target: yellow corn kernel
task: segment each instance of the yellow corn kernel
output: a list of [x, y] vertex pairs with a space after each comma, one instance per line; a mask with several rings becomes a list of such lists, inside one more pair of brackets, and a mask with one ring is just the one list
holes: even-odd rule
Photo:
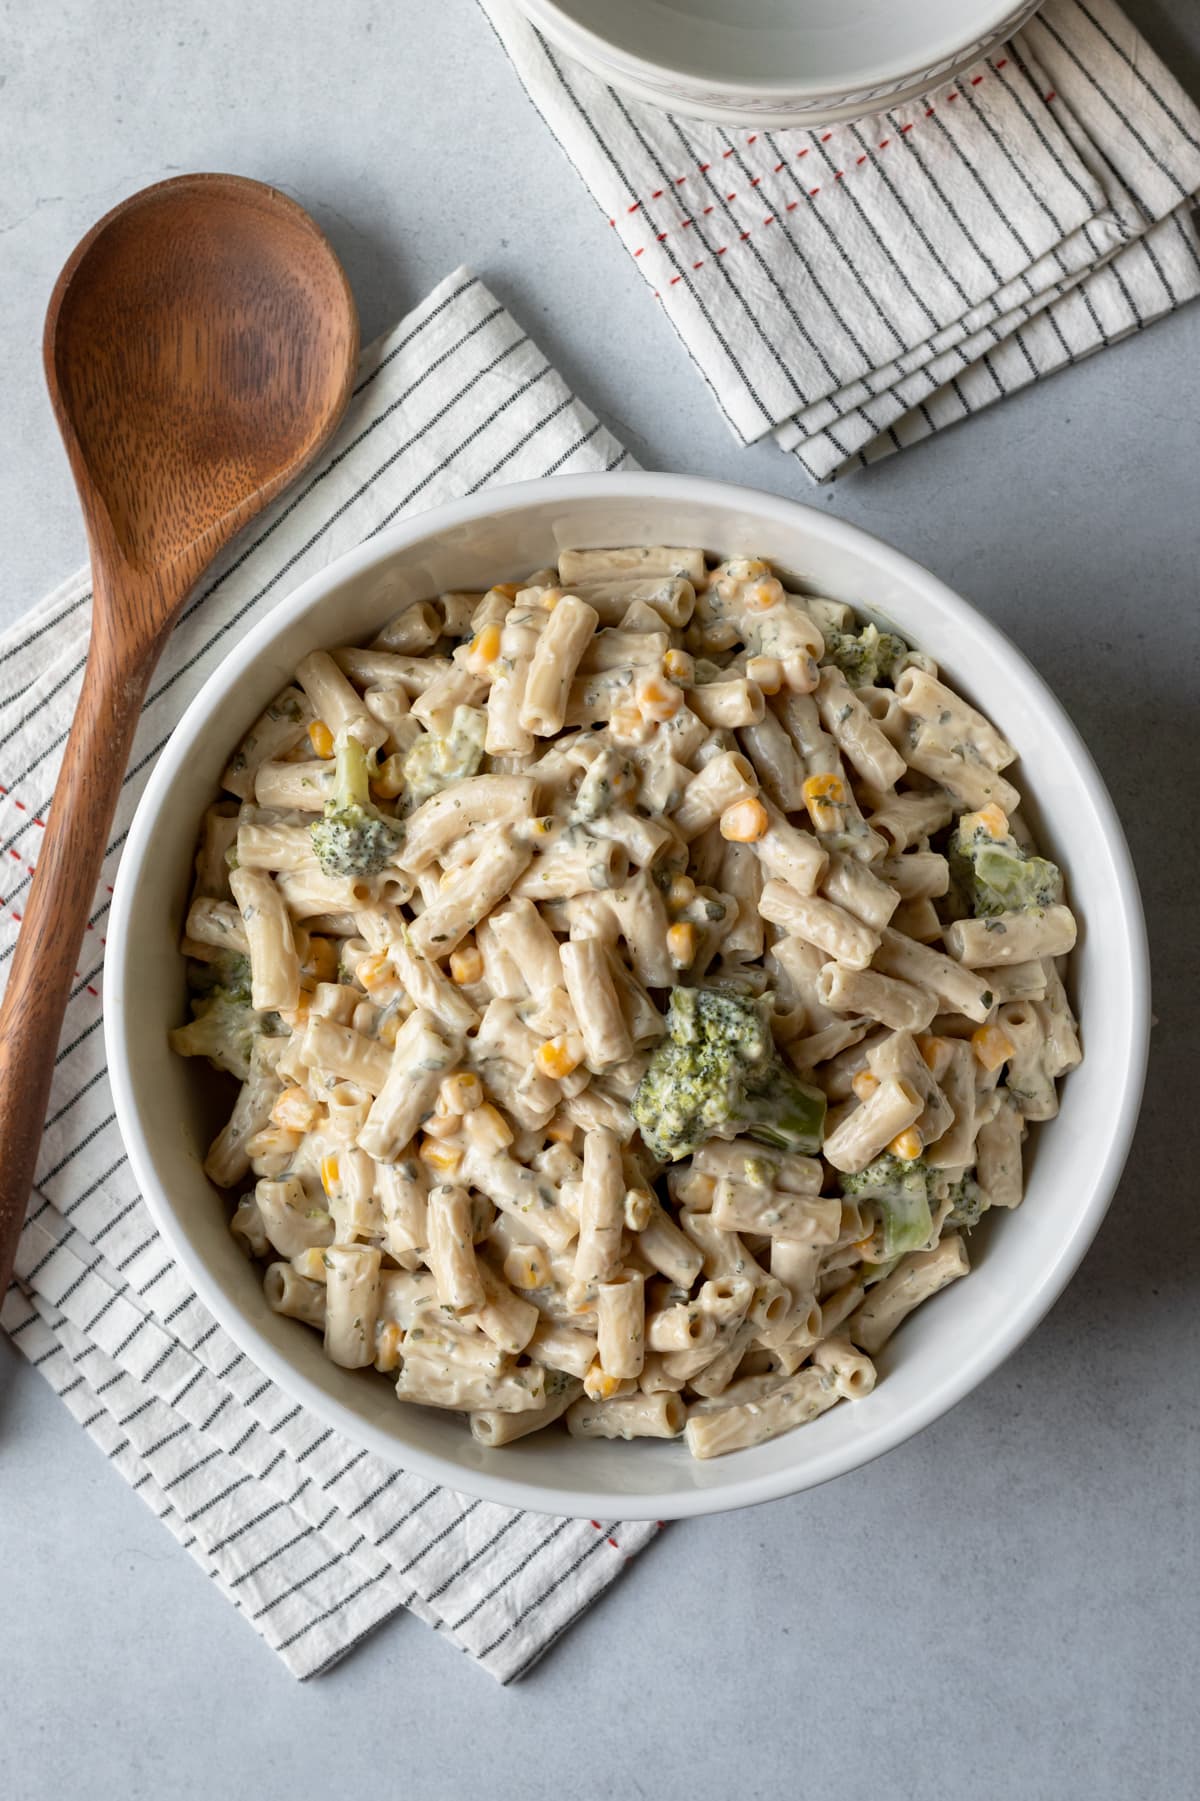
[[824, 773], [807, 777], [802, 786], [803, 799], [815, 830], [819, 832], [833, 832], [839, 830], [841, 825], [841, 811], [846, 801], [845, 785], [840, 777], [833, 773]]
[[914, 1040], [925, 1063], [935, 1077], [939, 1079], [945, 1072], [953, 1057], [954, 1039], [930, 1034], [920, 1034]]
[[448, 1077], [442, 1082], [439, 1094], [439, 1104], [444, 1101], [446, 1110], [452, 1114], [463, 1115], [483, 1105], [484, 1096], [482, 1084], [477, 1074], [467, 1071], [461, 1071]]
[[694, 659], [688, 652], [673, 648], [665, 653], [663, 660], [663, 675], [676, 682], [691, 682], [694, 678]]
[[576, 1131], [574, 1123], [564, 1115], [556, 1114], [545, 1128], [545, 1134], [552, 1142], [569, 1145], [573, 1144]]
[[494, 584], [490, 592], [499, 594], [510, 600], [514, 600], [521, 588], [522, 584], [514, 582], [499, 584]]
[[623, 1204], [624, 1221], [627, 1229], [633, 1232], [641, 1232], [647, 1229], [655, 1213], [655, 1199], [650, 1190], [643, 1188], [628, 1188], [625, 1194]]
[[773, 695], [779, 692], [783, 684], [783, 668], [779, 659], [771, 656], [757, 655], [747, 659], [745, 667], [746, 678], [756, 684], [764, 694]]
[[290, 1158], [301, 1142], [303, 1134], [293, 1129], [271, 1124], [252, 1134], [245, 1142], [246, 1153], [251, 1160], [281, 1156]]
[[400, 1364], [403, 1335], [401, 1327], [395, 1321], [385, 1321], [377, 1323], [375, 1339], [375, 1367], [381, 1371], [389, 1373], [398, 1369]]
[[922, 1149], [922, 1141], [919, 1133], [915, 1128], [911, 1127], [896, 1136], [888, 1147], [892, 1154], [901, 1160], [912, 1161], [920, 1156]]
[[657, 723], [668, 721], [676, 715], [683, 703], [683, 695], [679, 688], [672, 683], [650, 675], [641, 683], [637, 692], [638, 706], [643, 716]]
[[451, 980], [458, 985], [470, 985], [479, 981], [483, 974], [483, 958], [476, 944], [468, 940], [458, 946], [449, 956]]
[[648, 740], [653, 730], [653, 722], [644, 717], [636, 706], [620, 705], [613, 709], [609, 722], [609, 734], [616, 743], [642, 744]]
[[323, 1252], [319, 1247], [308, 1247], [291, 1259], [292, 1268], [299, 1274], [310, 1280], [324, 1282], [328, 1279]]
[[445, 1139], [457, 1136], [461, 1128], [461, 1116], [439, 1109], [425, 1119], [424, 1130], [432, 1138]]
[[468, 650], [468, 661], [489, 666], [499, 658], [501, 646], [501, 626], [495, 622], [490, 622], [481, 629], [472, 640]]
[[303, 1087], [295, 1085], [284, 1089], [273, 1104], [270, 1117], [274, 1123], [287, 1129], [304, 1133], [312, 1130], [318, 1117], [319, 1109]]
[[576, 1034], [568, 1033], [544, 1041], [534, 1055], [534, 1064], [542, 1075], [558, 1080], [570, 1075], [579, 1066], [583, 1056], [583, 1042]]
[[462, 1159], [463, 1152], [459, 1145], [444, 1141], [428, 1135], [422, 1138], [418, 1148], [418, 1156], [431, 1168], [443, 1174], [451, 1172], [457, 1168]]
[[981, 828], [994, 840], [1006, 837], [1010, 828], [1007, 816], [996, 802], [987, 805], [976, 813], [967, 815], [959, 822], [965, 836], [969, 836], [974, 831]]
[[784, 592], [782, 585], [777, 578], [768, 576], [749, 584], [743, 591], [744, 604], [753, 611], [763, 611], [771, 609], [782, 601]]
[[473, 1145], [480, 1151], [491, 1152], [502, 1150], [513, 1142], [514, 1134], [504, 1117], [492, 1103], [485, 1101], [483, 1105], [464, 1116], [464, 1128]]
[[332, 1196], [337, 1186], [339, 1179], [339, 1164], [337, 1156], [331, 1153], [322, 1157], [320, 1165], [320, 1175], [323, 1188], [327, 1196]]
[[309, 940], [302, 971], [318, 982], [330, 982], [335, 980], [338, 966], [338, 951], [331, 939], [315, 934]]
[[335, 745], [333, 733], [325, 722], [319, 719], [313, 721], [308, 728], [308, 735], [315, 754], [323, 760], [333, 757]]
[[538, 596], [538, 605], [548, 612], [553, 610], [564, 595], [562, 588], [550, 587], [541, 590]]
[[380, 799], [394, 799], [402, 792], [405, 784], [403, 758], [400, 754], [393, 754], [385, 759], [372, 776], [370, 784], [372, 792]]
[[394, 978], [394, 972], [386, 952], [376, 952], [363, 957], [357, 964], [355, 970], [356, 978], [370, 995], [373, 988], [379, 988], [387, 985]]
[[307, 1020], [311, 1003], [311, 992], [302, 988], [296, 1006], [290, 1009], [279, 1009], [279, 1016], [293, 1031], [302, 1028]]
[[388, 1013], [378, 1024], [376, 1034], [379, 1041], [389, 1048], [394, 1046], [402, 1021], [399, 1013]]
[[861, 1070], [853, 1077], [851, 1085], [853, 1092], [861, 1102], [867, 1101], [880, 1085], [877, 1077], [867, 1070]]
[[677, 922], [668, 929], [666, 937], [668, 953], [676, 968], [688, 968], [694, 959], [697, 947], [695, 926], [689, 922]]
[[768, 816], [765, 808], [760, 800], [752, 796], [738, 801], [727, 807], [720, 817], [719, 828], [721, 836], [728, 841], [740, 843], [750, 843], [762, 838], [768, 828]]
[[511, 1286], [523, 1289], [536, 1289], [545, 1286], [550, 1282], [552, 1274], [549, 1257], [541, 1246], [521, 1245], [513, 1248], [506, 1256], [502, 1266], [505, 1279]]
[[667, 893], [667, 904], [673, 911], [678, 911], [689, 905], [695, 896], [696, 888], [694, 880], [683, 872], [672, 877]]
[[740, 560], [738, 571], [744, 579], [752, 579], [769, 575], [768, 565], [764, 560], [757, 558], [749, 558]]
[[584, 1392], [591, 1400], [603, 1400], [611, 1398], [621, 1386], [620, 1379], [605, 1372], [597, 1359], [592, 1364], [584, 1378]]
[[977, 1028], [971, 1035], [970, 1041], [974, 1055], [983, 1068], [991, 1073], [1014, 1055], [1014, 1045], [1002, 1028], [995, 1024], [986, 1024]]

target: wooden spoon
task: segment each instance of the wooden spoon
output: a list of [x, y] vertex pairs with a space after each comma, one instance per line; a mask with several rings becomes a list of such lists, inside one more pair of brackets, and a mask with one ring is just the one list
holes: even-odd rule
[[356, 365], [359, 322], [343, 269], [313, 220], [291, 199], [255, 181], [221, 174], [196, 174], [156, 184], [120, 203], [87, 234], [67, 262], [52, 294], [43, 338], [46, 379], [83, 508], [91, 556], [94, 598], [89, 658], [0, 1014], [0, 1296], [7, 1284], [32, 1182], [64, 1010], [147, 683], [175, 618], [214, 556], [309, 463], [331, 436], [348, 403]]

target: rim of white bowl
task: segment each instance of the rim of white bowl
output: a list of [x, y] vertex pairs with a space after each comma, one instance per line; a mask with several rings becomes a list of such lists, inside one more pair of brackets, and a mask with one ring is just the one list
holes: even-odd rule
[[[115, 884], [109, 924], [104, 1024], [106, 1055], [119, 1128], [144, 1201], [205, 1306], [262, 1371], [329, 1425], [397, 1467], [499, 1504], [570, 1517], [687, 1518], [759, 1504], [823, 1484], [874, 1461], [938, 1420], [997, 1369], [1039, 1324], [1068, 1283], [1094, 1238], [1118, 1186], [1138, 1118], [1148, 1055], [1150, 1004], [1149, 956], [1142, 904], [1125, 836], [1109, 793], [1085, 743], [1051, 689], [1005, 633], [922, 565], [861, 528], [797, 502], [734, 484], [677, 475], [638, 472], [541, 478], [452, 501], [389, 527], [310, 577], [253, 627], [210, 676], [185, 711], [157, 761], [133, 818]], [[1128, 993], [1129, 1057], [1106, 1152], [1088, 1204], [1033, 1283], [1024, 1290], [1005, 1329], [964, 1357], [955, 1370], [898, 1419], [872, 1427], [853, 1443], [824, 1450], [787, 1469], [729, 1481], [720, 1487], [646, 1496], [572, 1490], [509, 1480], [397, 1442], [326, 1394], [269, 1344], [179, 1233], [139, 1122], [139, 1106], [124, 1048], [126, 987], [131, 979], [129, 918], [138, 870], [151, 851], [155, 820], [193, 741], [210, 728], [213, 704], [225, 688], [231, 665], [243, 668], [268, 646], [287, 616], [428, 537], [438, 536], [479, 518], [588, 497], [653, 499], [668, 510], [674, 503], [738, 505], [863, 554], [918, 584], [981, 639], [993, 656], [1032, 689], [1072, 751], [1074, 765], [1103, 826], [1114, 881], [1105, 902], [1120, 909], [1129, 959], [1120, 976]]]
[[[653, 60], [583, 23], [553, 0], [517, 0], [522, 9], [560, 44], [579, 46], [578, 55], [584, 50], [616, 80], [618, 70], [635, 77], [638, 70], [647, 72], [657, 84], [689, 83], [697, 100], [703, 91], [754, 99], [768, 94], [782, 99], [804, 97], [813, 101], [855, 91], [871, 95], [878, 86], [909, 77], [919, 80], [921, 67], [935, 67], [969, 51], [977, 42], [1000, 29], [1019, 7], [1019, 0], [994, 0], [985, 22], [977, 19], [968, 31], [949, 31], [917, 52], [844, 77], [837, 82], [806, 82], [801, 74], [749, 80], [693, 72]], [[664, 91], [656, 104], [669, 107], [675, 98]], [[881, 104], [889, 104], [894, 96], [882, 95]]]

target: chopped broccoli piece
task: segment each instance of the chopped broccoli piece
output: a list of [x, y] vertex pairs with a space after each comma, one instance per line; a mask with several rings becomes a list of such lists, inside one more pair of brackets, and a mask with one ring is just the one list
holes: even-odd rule
[[483, 709], [464, 705], [455, 708], [449, 729], [446, 733], [426, 732], [412, 745], [402, 761], [406, 809], [410, 810], [445, 788], [478, 772], [483, 758], [488, 714]]
[[1028, 853], [1006, 831], [996, 835], [996, 820], [988, 821], [983, 814], [962, 815], [946, 847], [954, 887], [974, 917], [992, 917], [1007, 911], [1040, 910], [1059, 903], [1063, 890], [1061, 872], [1053, 861]]
[[951, 1210], [947, 1216], [947, 1224], [968, 1230], [976, 1224], [989, 1205], [987, 1195], [978, 1183], [974, 1170], [970, 1170], [951, 1186], [948, 1197], [952, 1203]]
[[250, 1057], [255, 1038], [277, 1024], [275, 1016], [257, 1013], [250, 1004], [248, 966], [246, 980], [231, 986], [216, 984], [192, 1001], [193, 1019], [189, 1024], [171, 1031], [170, 1038], [173, 1049], [180, 1055], [205, 1057], [215, 1066], [245, 1081], [250, 1074]]
[[365, 749], [357, 739], [346, 732], [339, 736], [336, 748], [336, 782], [334, 795], [326, 802], [323, 817], [312, 824], [310, 830], [314, 851], [324, 873], [330, 876], [363, 876], [375, 874], [386, 865], [400, 840], [403, 831], [400, 823], [381, 814], [371, 801], [369, 793], [370, 767]]
[[880, 1210], [883, 1222], [883, 1252], [886, 1259], [920, 1248], [932, 1233], [932, 1217], [929, 1205], [929, 1171], [924, 1159], [903, 1160], [888, 1151], [857, 1174], [841, 1176], [842, 1193], [849, 1199], [874, 1201]]
[[780, 1059], [769, 1026], [769, 1003], [725, 991], [681, 988], [671, 993], [667, 1023], [668, 1037], [654, 1053], [631, 1102], [633, 1114], [651, 1154], [670, 1162], [691, 1154], [710, 1136], [732, 1136], [741, 1131], [778, 1150], [814, 1154], [821, 1145], [826, 1101], [821, 1092], [800, 1081]]
[[895, 634], [879, 632], [873, 624], [868, 624], [858, 635], [832, 630], [824, 632], [825, 650], [822, 662], [835, 665], [841, 670], [850, 686], [856, 688], [876, 685], [880, 680], [893, 681], [900, 661], [908, 652], [908, 645]]

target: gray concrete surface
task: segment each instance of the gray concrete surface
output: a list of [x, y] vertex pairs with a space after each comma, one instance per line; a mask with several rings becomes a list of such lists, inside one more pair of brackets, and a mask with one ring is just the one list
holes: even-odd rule
[[[1200, 1745], [1194, 1678], [1200, 1581], [1196, 1177], [1188, 1130], [1200, 1081], [1195, 1034], [1197, 619], [1200, 308], [832, 491], [804, 492], [794, 466], [768, 447], [740, 453], [668, 327], [523, 96], [473, 0], [278, 0], [274, 6], [171, 0], [2, 0], [0, 16], [0, 624], [82, 560], [82, 531], [39, 377], [41, 312], [63, 258], [92, 219], [133, 188], [180, 169], [228, 168], [271, 179], [309, 204], [347, 262], [369, 335], [399, 315], [460, 259], [472, 262], [642, 460], [800, 494], [893, 540], [974, 599], [1036, 659], [1090, 741], [1131, 835], [1154, 936], [1158, 1020], [1145, 1113], [1130, 1169], [1096, 1247], [1050, 1319], [999, 1375], [915, 1443], [825, 1490], [755, 1511], [673, 1527], [523, 1685], [505, 1693], [413, 1621], [396, 1622], [324, 1680], [298, 1688], [83, 1438], [37, 1375], [0, 1341], [0, 1792], [10, 1801], [372, 1794], [444, 1801], [652, 1796], [667, 1801], [793, 1796], [1154, 1801], [1194, 1794]], [[1198, 92], [1200, 13], [1192, 0], [1134, 0], [1130, 11]]]

